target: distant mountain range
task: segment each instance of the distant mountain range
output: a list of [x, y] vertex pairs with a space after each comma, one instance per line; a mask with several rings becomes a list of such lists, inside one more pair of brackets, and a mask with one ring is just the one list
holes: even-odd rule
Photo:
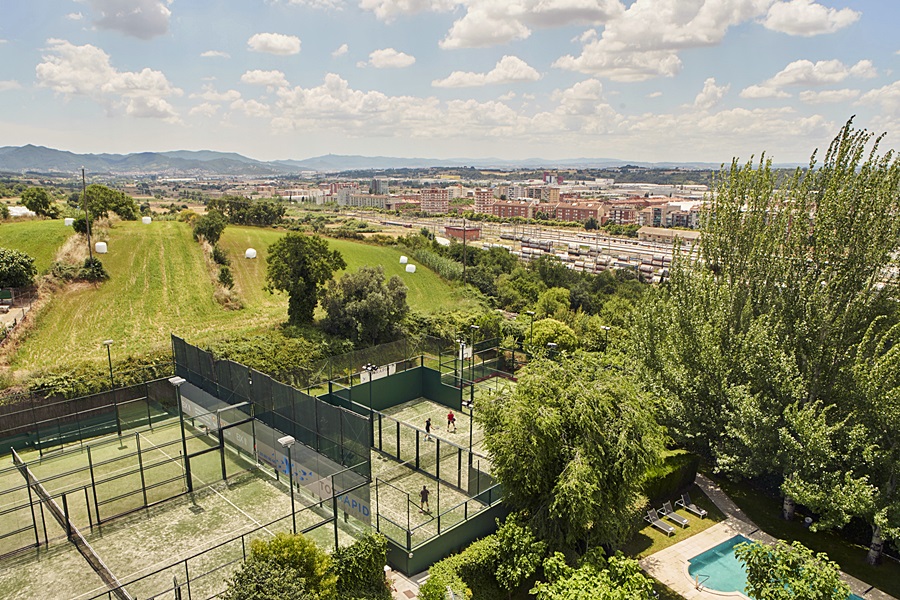
[[493, 168], [502, 169], [614, 168], [629, 165], [651, 168], [716, 169], [721, 165], [713, 163], [647, 163], [604, 158], [581, 158], [558, 160], [534, 158], [520, 160], [456, 158], [447, 159], [407, 158], [375, 156], [371, 157], [352, 155], [327, 155], [300, 160], [259, 161], [238, 154], [212, 151], [188, 151], [148, 152], [128, 154], [79, 154], [29, 144], [17, 147], [12, 146], [0, 147], [0, 172], [22, 173], [27, 171], [40, 173], [77, 174], [83, 168], [91, 174], [117, 175], [210, 176], [276, 176], [308, 172], [331, 173], [349, 171], [444, 167], [455, 168], [469, 167], [481, 169]]

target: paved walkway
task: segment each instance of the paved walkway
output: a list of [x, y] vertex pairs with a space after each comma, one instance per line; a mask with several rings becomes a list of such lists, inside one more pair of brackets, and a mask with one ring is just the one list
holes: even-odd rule
[[[759, 529], [733, 501], [712, 481], [703, 475], [698, 473], [696, 481], [698, 486], [726, 517], [724, 521], [685, 540], [641, 560], [641, 566], [649, 573], [678, 593], [689, 600], [719, 600], [723, 598], [746, 599], [744, 595], [738, 592], [720, 592], [707, 589], [692, 579], [688, 572], [688, 561], [695, 556], [739, 534], [755, 541], [774, 544], [777, 540]], [[864, 582], [842, 573], [842, 577], [850, 586], [853, 593], [868, 600], [896, 600], [892, 596], [873, 588]]]
[[392, 594], [394, 600], [410, 600], [418, 597], [418, 592], [419, 588], [429, 576], [427, 571], [408, 577], [397, 571], [393, 571], [389, 574], [392, 584]]

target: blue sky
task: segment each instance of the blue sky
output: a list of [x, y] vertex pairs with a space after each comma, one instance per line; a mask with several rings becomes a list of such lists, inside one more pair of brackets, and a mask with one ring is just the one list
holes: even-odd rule
[[640, 161], [703, 161], [720, 163], [765, 152], [779, 162], [805, 162], [814, 148], [823, 148], [852, 114], [860, 127], [888, 134], [885, 145], [900, 147], [900, 45], [894, 28], [900, 23], [900, 2], [881, 0], [0, 0], [0, 145], [38, 144], [75, 152], [118, 153], [183, 149], [231, 151], [262, 159], [304, 158], [329, 153], [445, 158], [456, 157], [544, 158], [611, 157]]

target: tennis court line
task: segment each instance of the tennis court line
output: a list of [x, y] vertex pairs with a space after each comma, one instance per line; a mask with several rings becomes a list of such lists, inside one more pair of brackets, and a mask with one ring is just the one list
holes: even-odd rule
[[[264, 530], [274, 537], [274, 533], [266, 527], [263, 527], [261, 522], [258, 521], [236, 505], [215, 488], [210, 486], [211, 490], [239, 512], [252, 521], [256, 525]], [[149, 440], [147, 440], [153, 448], [158, 450], [171, 460], [175, 461], [176, 459], [154, 444]], [[198, 477], [195, 477], [197, 481], [204, 485], [209, 485]], [[183, 463], [181, 464], [183, 472], [186, 469]], [[184, 460], [189, 460], [188, 457], [184, 457]], [[140, 434], [142, 438], [147, 439], [141, 434]]]

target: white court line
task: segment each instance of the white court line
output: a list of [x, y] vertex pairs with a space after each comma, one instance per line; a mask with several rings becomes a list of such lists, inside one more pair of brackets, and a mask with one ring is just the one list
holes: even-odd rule
[[[265, 531], [274, 536], [274, 533], [266, 527], [263, 527], [261, 522], [258, 521], [236, 505], [226, 497], [213, 487], [211, 487], [212, 491], [216, 494], [220, 496], [223, 500], [249, 519], [259, 527], [262, 527]], [[176, 459], [154, 444], [144, 436], [141, 433], [140, 436], [148, 441], [152, 447], [162, 453], [171, 460], [175, 461]], [[204, 485], [208, 484], [199, 478], [192, 475], [197, 481]], [[184, 464], [181, 464], [183, 471], [185, 470]], [[186, 456], [183, 460], [189, 460]]]

